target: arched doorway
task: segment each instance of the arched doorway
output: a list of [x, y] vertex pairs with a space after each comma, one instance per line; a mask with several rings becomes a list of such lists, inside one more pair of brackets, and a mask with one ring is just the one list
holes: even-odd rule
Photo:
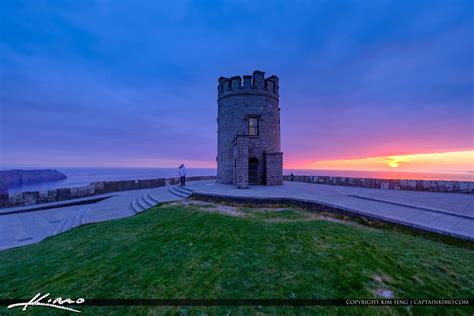
[[249, 159], [249, 184], [259, 184], [258, 177], [259, 164], [259, 160], [256, 158], [253, 157]]

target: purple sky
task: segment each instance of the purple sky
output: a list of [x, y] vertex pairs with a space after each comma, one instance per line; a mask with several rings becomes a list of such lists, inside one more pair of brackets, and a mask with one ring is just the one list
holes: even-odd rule
[[316, 160], [346, 159], [389, 155], [468, 150], [474, 149], [474, 1], [468, 1], [225, 1], [19, 1], [5, 0], [0, 2], [0, 167], [124, 166], [149, 167], [175, 166], [183, 160], [192, 167], [215, 166], [217, 116], [216, 89], [218, 77], [249, 74], [258, 69], [280, 77], [282, 145], [287, 166], [302, 166]]

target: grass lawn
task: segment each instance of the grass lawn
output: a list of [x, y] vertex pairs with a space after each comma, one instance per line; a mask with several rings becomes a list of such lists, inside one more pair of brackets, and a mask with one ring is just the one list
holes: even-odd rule
[[[37, 293], [51, 293], [52, 297], [122, 298], [377, 298], [378, 291], [389, 290], [397, 298], [474, 298], [474, 251], [471, 243], [449, 243], [439, 240], [390, 228], [380, 229], [349, 222], [318, 218], [317, 214], [289, 208], [269, 210], [246, 208], [236, 208], [242, 216], [231, 216], [217, 212], [209, 212], [210, 205], [181, 205], [158, 206], [133, 217], [80, 227], [35, 245], [0, 252], [0, 298], [31, 298]], [[126, 314], [186, 314], [190, 315], [201, 314], [311, 314], [317, 312], [324, 314], [372, 315], [385, 314], [434, 314], [445, 315], [474, 314], [472, 307], [278, 307], [93, 307], [83, 306], [81, 315]], [[28, 314], [58, 313], [53, 310], [33, 306]], [[0, 315], [20, 313], [19, 308], [13, 312], [0, 306]]]

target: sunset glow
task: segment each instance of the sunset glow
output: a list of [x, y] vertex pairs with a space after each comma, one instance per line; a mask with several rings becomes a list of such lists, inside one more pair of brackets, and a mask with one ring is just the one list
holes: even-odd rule
[[372, 170], [376, 171], [394, 169], [405, 171], [430, 172], [428, 171], [474, 172], [474, 150], [464, 151], [438, 153], [433, 153], [406, 155], [372, 157], [353, 159], [332, 160], [318, 161], [312, 163], [310, 168], [316, 169], [339, 170]]

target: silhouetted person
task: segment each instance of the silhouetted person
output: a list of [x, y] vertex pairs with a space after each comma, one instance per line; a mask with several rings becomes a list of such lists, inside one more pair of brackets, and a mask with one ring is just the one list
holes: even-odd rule
[[179, 168], [180, 184], [180, 186], [185, 186], [185, 179], [187, 172], [187, 168], [183, 165], [185, 164], [181, 164]]
[[290, 181], [294, 181], [294, 175], [292, 172], [290, 175]]

